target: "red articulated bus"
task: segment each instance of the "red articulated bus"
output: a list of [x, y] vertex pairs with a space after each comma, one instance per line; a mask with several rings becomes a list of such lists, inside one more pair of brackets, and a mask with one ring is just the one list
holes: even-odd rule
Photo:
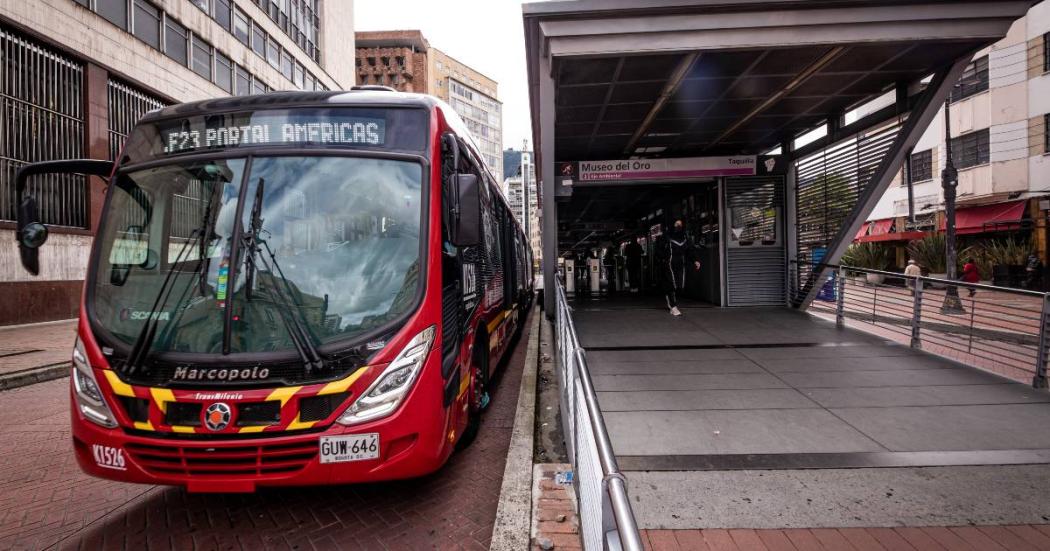
[[488, 396], [485, 388], [523, 322], [532, 297], [531, 254], [525, 237], [461, 119], [444, 103], [432, 97], [364, 87], [345, 92], [274, 94], [182, 104], [149, 113], [134, 127], [117, 162], [82, 160], [44, 162], [27, 166], [17, 174], [19, 248], [25, 268], [36, 274], [47, 233], [26, 183], [34, 176], [66, 172], [109, 177], [109, 185], [85, 280], [71, 380], [73, 442], [79, 465], [91, 475], [131, 482], [186, 486], [190, 491], [247, 492], [261, 486], [333, 484], [408, 478], [435, 471], [475, 437]]

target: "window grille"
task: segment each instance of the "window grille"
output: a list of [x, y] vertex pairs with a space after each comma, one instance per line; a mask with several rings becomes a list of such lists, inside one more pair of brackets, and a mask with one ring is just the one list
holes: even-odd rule
[[147, 112], [166, 106], [167, 103], [118, 80], [110, 78], [108, 82], [108, 116], [109, 158], [114, 161], [119, 154], [125, 140], [136, 122]]
[[[83, 66], [78, 62], [0, 26], [0, 130], [3, 134], [0, 140], [0, 219], [10, 221], [16, 218], [14, 179], [17, 169], [30, 162], [82, 158], [84, 142]], [[82, 175], [50, 174], [31, 178], [27, 187], [37, 200], [42, 220], [45, 224], [86, 229], [88, 225], [86, 178]]]

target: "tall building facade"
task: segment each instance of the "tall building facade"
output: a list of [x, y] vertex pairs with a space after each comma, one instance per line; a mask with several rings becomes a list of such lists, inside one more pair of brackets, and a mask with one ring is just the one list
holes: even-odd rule
[[[504, 181], [503, 190], [512, 211], [528, 237], [537, 264], [541, 254], [540, 231], [540, 217], [535, 167], [532, 152], [525, 150], [518, 152], [511, 150], [505, 150], [504, 158], [519, 158], [519, 164], [512, 176], [507, 177]], [[514, 155], [507, 155], [513, 151]]]
[[431, 94], [449, 103], [469, 128], [478, 144], [486, 162], [498, 177], [503, 173], [502, 144], [502, 104], [498, 99], [498, 85], [496, 81], [430, 45], [419, 30], [398, 30], [394, 31], [364, 31], [356, 33], [356, 57], [357, 83], [388, 86], [400, 91]]
[[[1031, 240], [1045, 263], [1049, 260], [1047, 242], [1047, 220], [1050, 215], [1050, 1], [1033, 6], [1025, 17], [1016, 21], [1005, 38], [976, 54], [949, 98], [949, 121], [953, 165], [959, 170], [956, 226], [963, 246], [993, 239]], [[946, 159], [944, 114], [942, 110], [913, 149], [908, 166], [882, 198], [855, 240], [897, 244], [900, 252], [907, 241], [944, 228], [944, 205], [940, 174]], [[912, 199], [909, 204], [907, 178], [911, 179]], [[897, 262], [904, 262], [902, 251]]]
[[[0, 242], [13, 243], [15, 211], [13, 185], [15, 171], [26, 163], [45, 160], [81, 158], [114, 159], [135, 122], [146, 112], [172, 103], [281, 90], [323, 90], [349, 88], [355, 81], [354, 68], [342, 62], [353, 52], [353, 0], [51, 0], [0, 3], [0, 125], [10, 138], [0, 141]], [[0, 325], [70, 318], [77, 314], [91, 239], [98, 227], [105, 186], [101, 179], [70, 176], [41, 182], [37, 191], [43, 218], [50, 230], [48, 245], [41, 250], [42, 274], [33, 278], [21, 270], [16, 247], [0, 246]]]

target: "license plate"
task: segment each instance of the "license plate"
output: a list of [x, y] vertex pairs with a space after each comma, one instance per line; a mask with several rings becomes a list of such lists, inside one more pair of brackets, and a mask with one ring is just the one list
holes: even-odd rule
[[380, 445], [379, 445], [379, 433], [366, 433], [353, 435], [320, 437], [320, 460], [321, 464], [359, 461], [379, 458]]

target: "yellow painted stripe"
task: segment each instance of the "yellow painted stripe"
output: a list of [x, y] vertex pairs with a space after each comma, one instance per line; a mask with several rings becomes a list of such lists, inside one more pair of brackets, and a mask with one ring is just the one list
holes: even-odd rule
[[289, 424], [286, 430], [293, 430], [304, 429], [312, 427], [317, 421], [305, 422], [301, 422], [299, 414], [297, 414], [296, 418]]
[[470, 377], [466, 375], [461, 377], [460, 384], [459, 393], [458, 391], [457, 399], [462, 397], [465, 393], [469, 387]]
[[172, 391], [168, 389], [156, 388], [149, 388], [154, 401], [161, 412], [166, 413], [167, 402], [175, 402], [176, 400]]
[[134, 392], [131, 386], [121, 381], [117, 374], [111, 370], [104, 370], [105, 375], [108, 382], [113, 390], [114, 393], [120, 396], [135, 397]]
[[286, 387], [278, 388], [271, 392], [266, 401], [280, 400], [282, 408], [292, 396], [302, 388], [302, 386], [295, 386], [293, 387]]
[[248, 427], [243, 427], [239, 429], [239, 433], [255, 433], [262, 432], [267, 426], [246, 426]]
[[144, 422], [134, 422], [134, 426], [136, 429], [153, 431], [154, 429], [150, 421]]
[[171, 428], [173, 432], [180, 433], [195, 433], [195, 428], [188, 426], [172, 425]]
[[509, 310], [505, 310], [498, 315], [488, 324], [487, 328], [490, 335], [494, 330], [504, 319], [508, 315]]
[[331, 382], [324, 386], [316, 395], [321, 395], [334, 394], [344, 392], [358, 379], [367, 371], [368, 367], [363, 367], [344, 379]]

